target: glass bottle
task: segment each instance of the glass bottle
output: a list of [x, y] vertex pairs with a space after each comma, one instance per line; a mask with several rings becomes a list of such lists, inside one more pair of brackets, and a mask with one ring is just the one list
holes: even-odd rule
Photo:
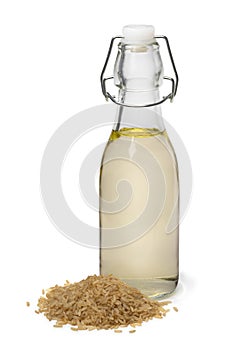
[[[123, 35], [118, 47], [118, 53], [114, 70], [114, 83], [119, 88], [118, 101], [104, 90], [105, 95], [118, 104], [116, 120], [111, 134], [103, 155], [100, 173], [100, 270], [100, 274], [113, 274], [130, 285], [134, 286], [150, 297], [160, 297], [172, 293], [176, 287], [178, 280], [179, 205], [179, 191], [178, 168], [175, 153], [164, 126], [161, 111], [161, 104], [159, 88], [163, 80], [163, 65], [160, 55], [158, 43], [154, 36], [154, 26], [131, 25], [123, 28]], [[175, 97], [174, 92], [166, 98]], [[174, 70], [174, 62], [171, 55]], [[106, 68], [108, 57], [104, 68]]]

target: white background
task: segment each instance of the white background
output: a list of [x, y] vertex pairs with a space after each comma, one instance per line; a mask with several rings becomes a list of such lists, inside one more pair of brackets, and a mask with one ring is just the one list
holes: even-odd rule
[[[9, 0], [0, 2], [0, 43], [1, 187], [1, 234], [0, 253], [1, 306], [0, 311], [1, 333], [0, 344], [3, 349], [60, 349], [69, 348], [122, 349], [126, 348], [139, 349], [146, 347], [168, 349], [176, 347], [190, 349], [220, 347], [226, 349], [232, 348], [231, 326], [232, 320], [232, 181], [232, 92], [233, 66], [231, 1], [177, 1], [133, 1], [125, 0], [111, 1]], [[40, 195], [39, 181], [40, 163], [46, 144], [56, 129], [66, 120], [79, 111], [105, 102], [100, 90], [99, 76], [106, 54], [110, 38], [114, 35], [121, 34], [121, 26], [131, 23], [154, 24], [157, 34], [166, 34], [170, 40], [180, 77], [180, 86], [174, 103], [163, 105], [164, 116], [174, 126], [186, 145], [192, 162], [194, 181], [192, 200], [189, 210], [181, 226], [180, 264], [181, 272], [181, 283], [173, 299], [180, 313], [170, 312], [165, 320], [155, 320], [144, 325], [134, 334], [116, 334], [110, 331], [72, 333], [69, 329], [56, 329], [41, 315], [33, 313], [42, 289], [68, 280], [76, 281], [98, 272], [98, 251], [74, 244], [59, 233], [50, 221], [44, 210]], [[32, 303], [32, 308], [26, 308], [27, 299]], [[98, 221], [96, 212], [92, 221]]]

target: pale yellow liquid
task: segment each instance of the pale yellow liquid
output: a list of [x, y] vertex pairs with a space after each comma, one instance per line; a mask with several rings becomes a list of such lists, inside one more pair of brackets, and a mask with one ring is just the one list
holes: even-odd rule
[[[172, 293], [177, 285], [178, 273], [179, 192], [177, 164], [175, 154], [166, 132], [161, 132], [156, 129], [124, 128], [118, 131], [113, 130], [103, 156], [100, 177], [100, 274], [113, 274], [129, 284], [139, 289], [145, 294], [151, 297], [160, 297]], [[114, 228], [116, 235], [118, 228], [120, 233], [120, 228], [134, 221], [143, 214], [147, 204], [150, 187], [151, 184], [157, 193], [153, 196], [153, 205], [148, 210], [155, 213], [155, 221], [145, 233], [146, 222], [141, 221], [142, 227], [137, 227], [141, 235], [123, 245], [108, 248], [104, 247], [106, 241], [111, 244], [111, 235], [103, 228]], [[123, 180], [131, 185], [132, 197], [124, 207], [117, 211], [108, 213], [103, 212], [104, 200], [110, 203], [117, 201], [119, 195], [117, 185]], [[146, 152], [155, 159], [160, 167], [143, 168]], [[115, 158], [117, 154], [121, 155], [123, 153], [124, 157]], [[150, 174], [149, 179], [152, 183], [148, 184], [148, 170]], [[161, 212], [158, 210], [163, 203]], [[128, 233], [132, 234], [129, 229]], [[165, 188], [165, 192], [161, 189]]]

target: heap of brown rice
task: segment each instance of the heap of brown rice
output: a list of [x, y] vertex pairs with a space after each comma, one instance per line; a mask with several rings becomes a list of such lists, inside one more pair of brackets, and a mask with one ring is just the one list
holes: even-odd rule
[[71, 330], [113, 329], [130, 325], [134, 327], [153, 318], [163, 318], [168, 310], [163, 307], [171, 302], [167, 301], [161, 302], [151, 300], [145, 296], [138, 290], [128, 285], [112, 275], [100, 276], [93, 275], [88, 277], [84, 280], [72, 284], [68, 282], [63, 286], [55, 286], [47, 290], [45, 295], [39, 298], [37, 313], [43, 313], [50, 320], [56, 320], [54, 327], [61, 327], [67, 324], [72, 325]]

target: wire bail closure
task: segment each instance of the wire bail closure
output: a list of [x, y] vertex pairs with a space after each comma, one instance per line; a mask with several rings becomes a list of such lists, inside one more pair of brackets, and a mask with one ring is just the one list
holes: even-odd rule
[[163, 97], [160, 101], [149, 104], [143, 105], [131, 105], [122, 103], [117, 101], [114, 96], [113, 96], [107, 91], [106, 86], [106, 81], [110, 80], [115, 78], [113, 76], [105, 78], [104, 76], [109, 60], [112, 50], [114, 42], [117, 39], [121, 39], [124, 37], [120, 36], [117, 36], [112, 38], [110, 44], [107, 55], [105, 63], [100, 76], [102, 92], [108, 102], [108, 98], [109, 99], [116, 104], [121, 106], [128, 107], [132, 107], [136, 108], [143, 107], [150, 107], [161, 104], [170, 98], [170, 102], [172, 102], [177, 92], [179, 78], [178, 75], [174, 61], [169, 42], [168, 38], [166, 36], [160, 35], [162, 36], [155, 36], [154, 39], [163, 39], [165, 40], [170, 59], [172, 66], [174, 72], [175, 78], [164, 76], [163, 79], [168, 80], [171, 82], [172, 86], [172, 90], [167, 96]]

